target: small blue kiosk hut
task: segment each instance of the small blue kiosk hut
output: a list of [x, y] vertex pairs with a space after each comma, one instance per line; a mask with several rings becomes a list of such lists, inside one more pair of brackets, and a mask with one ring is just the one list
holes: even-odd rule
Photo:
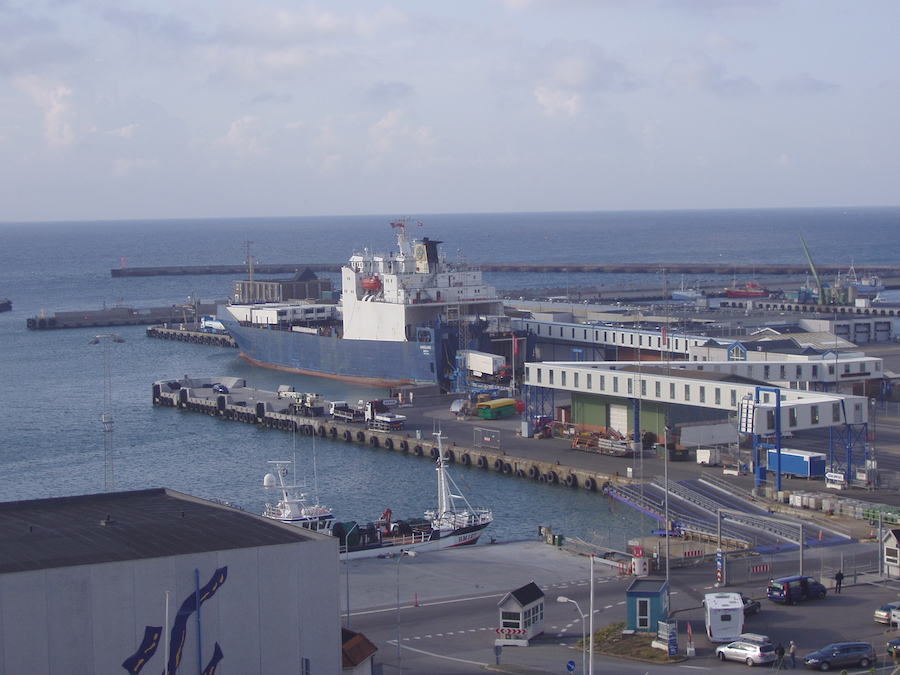
[[627, 619], [626, 630], [634, 632], [656, 632], [660, 621], [667, 622], [669, 618], [668, 591], [668, 585], [667, 580], [644, 577], [634, 579], [626, 591], [627, 613]]

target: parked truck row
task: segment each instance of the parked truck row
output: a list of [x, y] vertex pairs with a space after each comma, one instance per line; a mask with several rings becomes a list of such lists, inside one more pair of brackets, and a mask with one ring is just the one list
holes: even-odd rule
[[381, 399], [366, 402], [360, 401], [355, 407], [346, 401], [337, 401], [327, 402], [321, 394], [294, 391], [293, 387], [286, 385], [279, 387], [278, 398], [292, 399], [289, 408], [292, 414], [315, 417], [329, 415], [336, 421], [364, 423], [369, 430], [396, 431], [405, 428], [406, 417], [391, 411], [391, 404], [396, 405], [398, 401]]

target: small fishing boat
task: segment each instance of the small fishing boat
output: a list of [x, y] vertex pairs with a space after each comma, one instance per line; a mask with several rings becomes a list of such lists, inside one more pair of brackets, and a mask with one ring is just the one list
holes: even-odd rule
[[670, 297], [674, 300], [690, 301], [705, 298], [705, 293], [696, 285], [692, 288], [686, 288], [683, 275], [682, 276], [680, 289], [673, 290]]
[[334, 516], [330, 509], [318, 504], [309, 504], [305, 493], [300, 492], [300, 486], [287, 484], [285, 479], [291, 462], [278, 460], [268, 462], [274, 466], [274, 473], [267, 473], [264, 478], [264, 486], [266, 490], [277, 489], [281, 494], [281, 498], [275, 505], [266, 503], [264, 516], [279, 521], [316, 531], [330, 533], [331, 526], [334, 520]]
[[852, 264], [848, 271], [845, 275], [838, 274], [836, 282], [836, 285], [842, 285], [846, 287], [854, 287], [859, 296], [872, 298], [885, 289], [885, 287], [880, 278], [874, 274], [868, 274], [858, 278], [855, 268]]
[[[491, 510], [471, 507], [457, 486], [447, 471], [440, 433], [438, 439], [436, 466], [438, 494], [437, 508], [424, 511], [424, 517], [395, 520], [389, 507], [375, 522], [358, 523], [354, 521], [338, 522], [326, 508], [325, 513], [304, 512], [303, 508], [324, 509], [318, 506], [309, 507], [301, 496], [293, 497], [286, 486], [282, 487], [283, 500], [273, 507], [267, 506], [265, 516], [332, 535], [340, 540], [340, 557], [352, 559], [385, 556], [400, 551], [427, 551], [475, 544], [493, 519]], [[266, 483], [278, 488], [278, 478], [270, 473], [266, 478]], [[286, 517], [291, 513], [296, 513], [298, 517]]]

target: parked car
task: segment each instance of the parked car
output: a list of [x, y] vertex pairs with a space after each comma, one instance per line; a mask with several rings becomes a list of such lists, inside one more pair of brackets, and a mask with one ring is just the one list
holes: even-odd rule
[[787, 604], [795, 604], [800, 601], [814, 598], [823, 599], [826, 595], [826, 587], [812, 577], [795, 575], [771, 580], [767, 587], [767, 598], [775, 602]]
[[750, 636], [742, 636], [742, 639], [720, 646], [716, 650], [717, 657], [722, 661], [729, 660], [745, 662], [748, 666], [760, 665], [774, 662], [776, 658], [775, 649], [771, 643], [764, 639], [757, 640]]
[[874, 611], [874, 620], [879, 623], [888, 624], [890, 623], [893, 610], [900, 610], [900, 601], [896, 601], [885, 604]]
[[838, 642], [826, 646], [819, 650], [804, 657], [804, 664], [809, 668], [827, 671], [834, 667], [857, 666], [861, 668], [868, 668], [876, 659], [877, 655], [872, 645], [864, 642]]
[[896, 638], [886, 643], [886, 652], [888, 656], [893, 657], [896, 655], [900, 658], [900, 638]]
[[218, 383], [212, 387], [213, 392], [223, 394], [228, 394], [229, 392], [228, 388], [224, 384]]
[[743, 602], [743, 612], [745, 616], [758, 613], [761, 611], [761, 603], [754, 599], [748, 597], [741, 593], [741, 598]]

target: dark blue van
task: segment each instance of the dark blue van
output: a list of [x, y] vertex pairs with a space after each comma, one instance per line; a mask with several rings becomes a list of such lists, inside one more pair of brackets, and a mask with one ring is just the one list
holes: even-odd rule
[[767, 587], [767, 598], [775, 602], [786, 604], [795, 604], [800, 601], [816, 598], [823, 599], [826, 595], [826, 588], [814, 578], [796, 575], [771, 580]]

